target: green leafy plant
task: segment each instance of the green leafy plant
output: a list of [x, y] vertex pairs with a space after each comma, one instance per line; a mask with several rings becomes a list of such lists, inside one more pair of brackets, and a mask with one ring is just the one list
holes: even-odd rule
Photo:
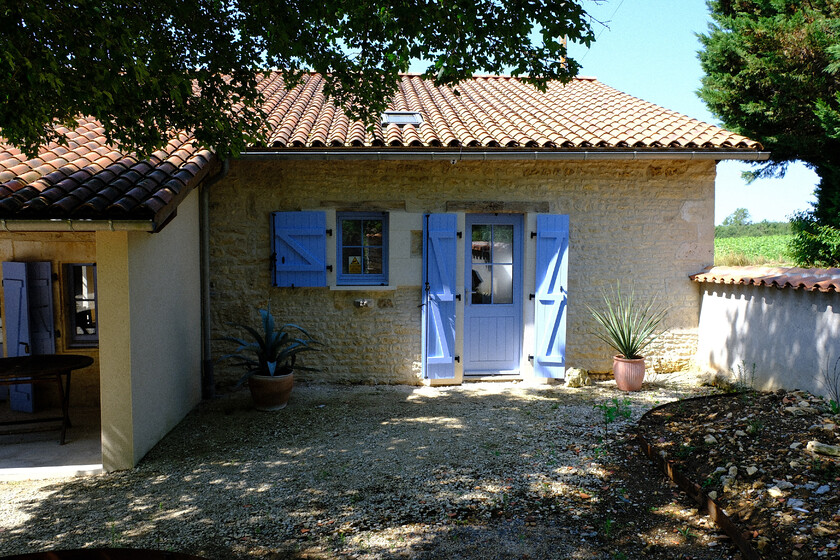
[[755, 436], [759, 435], [764, 429], [764, 423], [757, 419], [752, 419], [749, 423], [746, 429], [746, 433], [750, 435]]
[[822, 372], [821, 383], [827, 393], [829, 410], [834, 414], [840, 414], [840, 357], [835, 361], [833, 369], [829, 369], [828, 365]]
[[631, 400], [626, 398], [622, 400], [615, 397], [603, 403], [593, 405], [593, 408], [598, 409], [602, 411], [604, 421], [606, 425], [614, 422], [618, 417], [622, 417], [628, 420], [631, 416], [632, 412], [630, 408]]
[[687, 540], [694, 537], [697, 537], [697, 534], [696, 534], [691, 531], [690, 527], [686, 526], [686, 527], [679, 529], [678, 530], [679, 534], [681, 535]]
[[735, 371], [731, 373], [732, 382], [728, 392], [739, 392], [747, 394], [755, 389], [756, 373], [756, 365], [754, 362], [749, 368], [743, 360], [741, 363], [737, 365]]
[[655, 300], [639, 301], [631, 290], [629, 295], [623, 295], [619, 286], [610, 294], [603, 292], [605, 309], [598, 310], [588, 306], [590, 312], [599, 325], [604, 329], [594, 334], [618, 352], [622, 356], [628, 359], [642, 358], [641, 352], [660, 336], [654, 332], [666, 315], [667, 309], [657, 307]]
[[630, 408], [631, 401], [628, 399], [613, 398], [603, 403], [593, 405], [593, 409], [598, 409], [602, 411], [602, 416], [604, 423], [604, 434], [606, 435], [610, 424], [614, 422], [620, 417], [627, 419], [631, 418], [632, 412]]
[[613, 519], [609, 518], [603, 523], [602, 529], [603, 527], [603, 535], [605, 539], [610, 539], [612, 536], [614, 530], [615, 522]]
[[679, 448], [674, 454], [677, 458], [685, 458], [689, 456], [695, 452], [698, 448], [695, 446], [684, 444], [682, 444]]
[[247, 371], [240, 380], [239, 385], [243, 383], [252, 375], [281, 376], [296, 370], [316, 371], [316, 368], [296, 365], [297, 355], [303, 352], [315, 351], [320, 343], [312, 338], [303, 328], [293, 324], [285, 324], [278, 327], [269, 308], [258, 310], [261, 320], [259, 330], [247, 325], [235, 324], [236, 328], [243, 330], [249, 334], [251, 339], [229, 336], [221, 339], [239, 345], [234, 352], [221, 357], [220, 360], [233, 359], [235, 365], [243, 366]]

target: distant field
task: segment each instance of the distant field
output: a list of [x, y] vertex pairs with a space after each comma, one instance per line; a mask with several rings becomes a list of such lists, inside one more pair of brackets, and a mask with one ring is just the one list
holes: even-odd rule
[[786, 254], [786, 247], [792, 235], [770, 235], [759, 237], [732, 237], [715, 239], [715, 264], [725, 266], [766, 265], [783, 265], [792, 266], [790, 258]]

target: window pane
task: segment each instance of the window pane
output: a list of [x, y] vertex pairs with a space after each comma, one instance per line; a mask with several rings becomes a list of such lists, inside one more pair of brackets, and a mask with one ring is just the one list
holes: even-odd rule
[[492, 266], [484, 265], [473, 265], [472, 270], [472, 292], [471, 303], [476, 304], [491, 304], [491, 298]]
[[362, 248], [345, 248], [343, 249], [342, 270], [342, 274], [362, 274], [363, 269], [362, 266]]
[[75, 320], [76, 334], [96, 334], [96, 326], [95, 301], [76, 301], [75, 306]]
[[491, 262], [490, 247], [492, 232], [491, 226], [487, 225], [479, 225], [477, 224], [472, 226], [471, 238], [472, 242], [472, 263], [486, 263]]
[[493, 253], [492, 257], [494, 263], [501, 263], [505, 264], [513, 262], [513, 225], [495, 225], [493, 233]]
[[83, 278], [85, 277], [84, 270], [87, 267], [81, 266], [73, 266], [72, 269], [74, 294], [74, 298], [84, 297], [83, 294]]
[[382, 264], [382, 248], [365, 248], [365, 273], [370, 274], [381, 274], [383, 269]]
[[382, 246], [382, 238], [383, 224], [382, 220], [364, 220], [365, 245], [372, 246]]
[[96, 291], [96, 265], [69, 265], [72, 298], [69, 304], [69, 311], [72, 315], [71, 324], [71, 343], [86, 344], [95, 343], [97, 336]]
[[361, 246], [362, 244], [361, 230], [362, 220], [354, 220], [346, 219], [341, 222], [342, 234], [342, 245], [350, 245]]
[[493, 303], [500, 304], [509, 304], [513, 302], [513, 279], [512, 277], [513, 269], [512, 265], [497, 265], [493, 267]]

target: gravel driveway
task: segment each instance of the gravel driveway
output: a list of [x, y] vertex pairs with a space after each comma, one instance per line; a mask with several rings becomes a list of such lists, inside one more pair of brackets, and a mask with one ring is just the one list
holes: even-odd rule
[[273, 413], [253, 411], [244, 391], [199, 406], [132, 471], [75, 479], [0, 483], [0, 555], [58, 548], [122, 546], [182, 551], [217, 559], [232, 558], [615, 558], [592, 544], [590, 523], [570, 496], [596, 496], [605, 476], [596, 459], [604, 430], [603, 413], [592, 406], [629, 397], [633, 417], [608, 426], [612, 432], [657, 404], [698, 393], [690, 384], [660, 381], [635, 394], [620, 394], [611, 381], [580, 389], [551, 386], [532, 387], [508, 383], [479, 383], [450, 388], [387, 386], [298, 385], [286, 410]]

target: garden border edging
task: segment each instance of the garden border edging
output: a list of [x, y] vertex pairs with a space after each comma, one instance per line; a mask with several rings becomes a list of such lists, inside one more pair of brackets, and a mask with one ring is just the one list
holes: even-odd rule
[[[752, 545], [746, 533], [741, 533], [738, 528], [722, 507], [705, 492], [700, 485], [690, 479], [680, 471], [674, 463], [667, 458], [667, 454], [663, 451], [658, 451], [638, 431], [635, 435], [641, 452], [645, 455], [655, 464], [683, 491], [700, 506], [708, 511], [710, 517], [726, 535], [730, 537], [741, 552], [746, 560], [761, 560], [762, 556]], [[732, 394], [720, 394], [688, 398], [676, 402], [694, 401], [733, 396]], [[651, 409], [644, 413], [636, 423], [637, 427], [650, 413], [675, 403], [666, 403]]]

